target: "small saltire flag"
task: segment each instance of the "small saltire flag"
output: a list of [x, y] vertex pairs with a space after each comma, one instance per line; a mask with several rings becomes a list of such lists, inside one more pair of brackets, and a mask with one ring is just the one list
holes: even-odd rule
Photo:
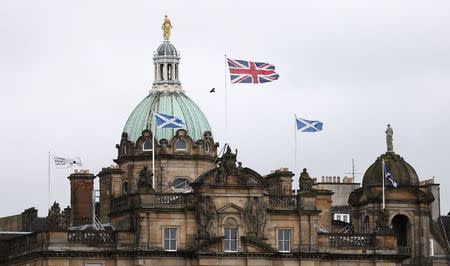
[[308, 120], [300, 118], [296, 118], [297, 131], [298, 130], [300, 130], [302, 132], [314, 132], [321, 131], [323, 127], [323, 123], [319, 121]]
[[275, 66], [271, 64], [262, 62], [256, 62], [243, 60], [231, 59], [227, 58], [230, 74], [231, 83], [255, 83], [253, 84], [270, 82], [278, 79], [279, 75], [275, 71]]
[[395, 181], [392, 175], [391, 174], [389, 169], [387, 165], [385, 163], [384, 165], [384, 171], [385, 179], [389, 181], [395, 189], [398, 185]]
[[182, 120], [178, 118], [168, 115], [159, 113], [155, 113], [156, 122], [157, 124], [157, 128], [180, 128], [184, 126], [184, 124]]
[[78, 157], [70, 158], [66, 158], [55, 156], [53, 156], [54, 161], [56, 168], [69, 168], [73, 166], [82, 166], [82, 163], [80, 158]]

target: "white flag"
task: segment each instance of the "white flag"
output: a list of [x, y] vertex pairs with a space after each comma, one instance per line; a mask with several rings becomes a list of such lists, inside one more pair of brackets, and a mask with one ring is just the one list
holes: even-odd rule
[[73, 166], [82, 166], [81, 159], [78, 157], [70, 158], [66, 158], [55, 156], [53, 156], [56, 168], [69, 168]]

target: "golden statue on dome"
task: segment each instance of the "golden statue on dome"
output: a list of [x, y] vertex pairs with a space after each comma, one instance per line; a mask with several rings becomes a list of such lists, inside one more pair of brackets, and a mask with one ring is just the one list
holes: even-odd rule
[[170, 36], [171, 32], [172, 25], [171, 24], [170, 20], [167, 15], [165, 15], [164, 20], [162, 25], [163, 35], [165, 40], [168, 40]]

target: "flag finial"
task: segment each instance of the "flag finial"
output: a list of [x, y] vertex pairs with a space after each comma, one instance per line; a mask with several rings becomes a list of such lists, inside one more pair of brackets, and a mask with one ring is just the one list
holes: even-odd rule
[[387, 126], [386, 132], [385, 130], [386, 135], [387, 151], [388, 152], [394, 152], [393, 145], [393, 130], [390, 125], [389, 123]]
[[170, 36], [171, 32], [172, 25], [171, 24], [170, 20], [167, 15], [165, 15], [164, 20], [162, 25], [163, 35], [165, 40], [168, 40]]

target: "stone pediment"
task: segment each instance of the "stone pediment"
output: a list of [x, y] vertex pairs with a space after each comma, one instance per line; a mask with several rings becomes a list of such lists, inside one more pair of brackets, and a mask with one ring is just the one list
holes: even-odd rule
[[206, 172], [198, 177], [191, 185], [193, 187], [205, 185], [230, 186], [237, 186], [264, 187], [264, 182], [263, 177], [259, 174], [251, 169], [246, 167], [237, 168], [238, 170], [234, 173], [225, 177], [221, 172], [219, 167], [218, 167]]
[[217, 210], [217, 213], [237, 214], [243, 213], [244, 209], [232, 203], [231, 203]]
[[217, 167], [211, 170], [206, 172], [197, 178], [191, 185], [193, 188], [198, 187], [204, 185], [213, 185], [225, 187], [230, 186], [236, 187], [237, 186], [254, 186], [264, 187], [264, 181], [263, 177], [256, 172], [246, 167], [242, 167], [242, 163], [237, 161], [237, 149], [234, 154], [231, 150], [230, 146], [226, 143], [226, 152], [223, 153], [222, 156], [216, 159]]

